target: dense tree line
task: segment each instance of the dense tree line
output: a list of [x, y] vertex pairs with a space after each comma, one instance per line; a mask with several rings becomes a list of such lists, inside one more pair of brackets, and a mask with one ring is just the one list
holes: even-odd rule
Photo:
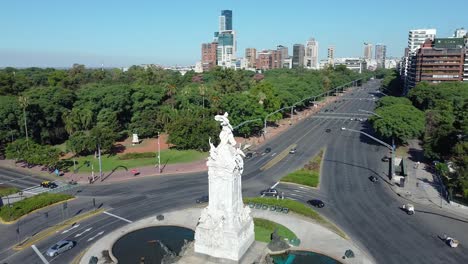
[[[468, 83], [450, 82], [435, 84], [422, 82], [410, 91], [406, 97], [384, 97], [377, 104], [376, 112], [381, 117], [373, 116], [370, 120], [375, 130], [380, 136], [388, 138], [393, 137], [401, 143], [413, 138], [422, 138], [424, 153], [429, 160], [443, 161], [437, 167], [438, 172], [443, 175], [449, 188], [464, 195], [468, 200], [468, 89]], [[385, 77], [382, 85], [389, 88], [395, 94], [401, 92], [401, 83], [397, 74], [392, 74]], [[451, 173], [446, 164], [452, 163], [455, 171]]]
[[[178, 148], [207, 149], [208, 137], [216, 138], [217, 125], [211, 116], [226, 111], [230, 113], [231, 121], [234, 126], [244, 121], [254, 119], [263, 119], [268, 114], [284, 106], [288, 106], [307, 97], [313, 96], [358, 78], [370, 76], [369, 74], [358, 74], [340, 66], [318, 71], [300, 69], [294, 70], [286, 69], [272, 70], [260, 75], [250, 71], [216, 68], [201, 75], [191, 71], [183, 75], [176, 71], [167, 70], [157, 67], [145, 67], [133, 66], [126, 71], [118, 69], [88, 69], [81, 65], [73, 65], [71, 69], [33, 68], [22, 69], [8, 68], [0, 70], [0, 139], [1, 149], [5, 148], [6, 144], [26, 136], [26, 130], [30, 142], [35, 142], [41, 145], [53, 145], [65, 142], [69, 151], [79, 155], [93, 153], [99, 144], [104, 151], [110, 151], [115, 140], [124, 138], [133, 133], [138, 133], [140, 137], [153, 137], [159, 132], [169, 132], [169, 140]], [[241, 135], [250, 135], [259, 134], [263, 126], [262, 120], [243, 125], [235, 132]], [[274, 122], [282, 117], [284, 112], [269, 117], [268, 121]], [[295, 106], [299, 108], [306, 107], [309, 102], [303, 102]]]

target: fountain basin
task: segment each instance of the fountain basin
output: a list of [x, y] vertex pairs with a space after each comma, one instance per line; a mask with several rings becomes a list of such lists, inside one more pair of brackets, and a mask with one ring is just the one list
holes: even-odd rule
[[112, 253], [118, 261], [118, 263], [139, 263], [144, 258], [145, 263], [161, 263], [164, 256], [170, 255], [177, 256], [180, 252], [185, 241], [193, 241], [194, 237], [194, 231], [187, 228], [176, 226], [156, 226], [136, 230], [123, 236], [116, 241], [112, 247]]
[[275, 264], [342, 264], [342, 263], [328, 256], [321, 254], [309, 251], [289, 251], [283, 254], [273, 255], [270, 256]]

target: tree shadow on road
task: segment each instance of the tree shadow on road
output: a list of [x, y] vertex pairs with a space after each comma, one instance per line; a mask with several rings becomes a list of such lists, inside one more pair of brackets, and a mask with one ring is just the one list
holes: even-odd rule
[[[355, 167], [367, 170], [368, 171], [373, 173], [373, 175], [376, 175], [384, 181], [389, 184], [392, 184], [388, 181], [388, 177], [384, 176], [383, 176], [379, 173], [378, 172], [371, 169], [370, 168], [359, 165], [354, 164], [346, 162], [334, 160], [327, 159], [323, 159], [325, 160], [323, 161], [336, 163], [343, 164], [349, 166]], [[381, 173], [384, 175], [385, 175], [385, 172]]]

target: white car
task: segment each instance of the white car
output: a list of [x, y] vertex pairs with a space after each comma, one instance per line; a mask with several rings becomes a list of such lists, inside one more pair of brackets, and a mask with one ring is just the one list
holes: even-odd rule
[[75, 241], [67, 240], [61, 240], [47, 250], [46, 255], [50, 257], [54, 257], [66, 251], [71, 249], [75, 246], [76, 242]]

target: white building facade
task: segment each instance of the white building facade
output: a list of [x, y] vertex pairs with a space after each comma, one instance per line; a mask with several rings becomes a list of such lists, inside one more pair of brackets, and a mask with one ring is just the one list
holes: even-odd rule
[[314, 69], [318, 69], [319, 67], [318, 54], [319, 43], [313, 37], [306, 42], [305, 51], [304, 66], [305, 68]]

